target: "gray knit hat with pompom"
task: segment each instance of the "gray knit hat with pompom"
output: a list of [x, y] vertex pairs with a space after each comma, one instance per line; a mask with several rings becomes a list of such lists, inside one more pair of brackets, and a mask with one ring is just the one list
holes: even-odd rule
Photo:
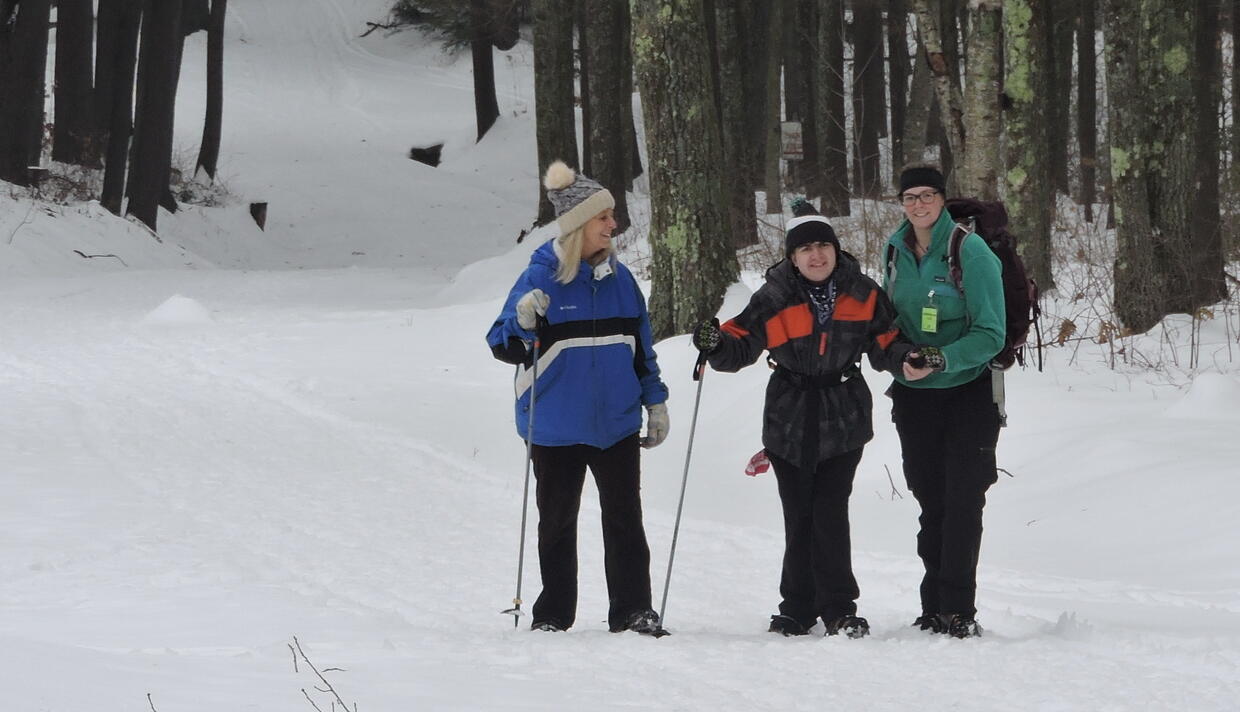
[[577, 173], [562, 161], [557, 160], [548, 167], [543, 183], [547, 191], [547, 195], [554, 208], [561, 235], [567, 235], [583, 225], [604, 210], [614, 208], [615, 200], [611, 193], [595, 180]]

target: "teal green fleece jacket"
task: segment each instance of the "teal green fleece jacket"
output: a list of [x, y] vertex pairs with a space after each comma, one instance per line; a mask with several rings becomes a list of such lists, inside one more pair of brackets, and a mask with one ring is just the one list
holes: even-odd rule
[[[948, 245], [955, 223], [945, 208], [932, 229], [932, 240], [927, 254], [919, 264], [905, 240], [913, 228], [906, 218], [888, 240], [888, 244], [895, 247], [894, 265], [885, 267], [885, 290], [896, 308], [898, 328], [913, 344], [939, 346], [945, 359], [945, 369], [918, 381], [909, 382], [897, 373], [896, 381], [913, 388], [949, 388], [972, 381], [986, 369], [989, 362], [1004, 346], [1006, 324], [1000, 261], [980, 236], [970, 232], [962, 241], [960, 253], [963, 294], [952, 284], [947, 261]], [[922, 313], [932, 291], [938, 314], [937, 332], [929, 333], [922, 330]]]

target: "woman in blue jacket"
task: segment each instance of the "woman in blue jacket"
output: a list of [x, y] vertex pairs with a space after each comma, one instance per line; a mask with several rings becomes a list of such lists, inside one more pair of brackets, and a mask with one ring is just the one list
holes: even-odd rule
[[[515, 385], [517, 431], [530, 440], [539, 515], [538, 546], [543, 589], [532, 609], [533, 630], [565, 631], [575, 623], [577, 596], [576, 525], [586, 468], [593, 472], [600, 499], [609, 601], [609, 627], [612, 632], [631, 630], [649, 635], [659, 629], [658, 615], [651, 609], [650, 556], [641, 517], [639, 447], [655, 447], [665, 439], [670, 424], [665, 403], [669, 392], [660, 378], [645, 301], [632, 275], [612, 252], [611, 235], [616, 226], [613, 195], [599, 184], [558, 161], [549, 167], [543, 183], [555, 210], [561, 235], [538, 248], [510, 293], [486, 339], [497, 359], [518, 365]], [[533, 389], [532, 344], [537, 334], [539, 342], [538, 381]], [[530, 433], [531, 392], [536, 394], [537, 419]], [[643, 405], [647, 411], [647, 437], [639, 438]]]

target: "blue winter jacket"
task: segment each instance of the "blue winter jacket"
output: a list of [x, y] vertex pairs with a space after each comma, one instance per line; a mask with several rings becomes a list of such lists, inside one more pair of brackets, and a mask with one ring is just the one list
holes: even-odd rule
[[495, 358], [518, 365], [515, 379], [517, 432], [524, 440], [529, 424], [532, 371], [532, 344], [535, 335], [517, 324], [516, 301], [536, 287], [551, 297], [546, 322], [539, 334], [540, 345], [533, 442], [543, 446], [588, 445], [604, 449], [642, 429], [642, 407], [665, 402], [669, 392], [660, 378], [646, 303], [630, 271], [613, 257], [595, 268], [582, 260], [577, 276], [568, 286], [554, 280], [559, 261], [552, 239], [538, 248], [509, 294], [503, 309], [486, 336]]

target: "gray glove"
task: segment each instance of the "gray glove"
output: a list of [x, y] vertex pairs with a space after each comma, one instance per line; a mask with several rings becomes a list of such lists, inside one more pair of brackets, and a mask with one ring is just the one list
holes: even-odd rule
[[647, 434], [640, 443], [643, 448], [653, 448], [662, 443], [667, 437], [670, 427], [670, 422], [667, 408], [665, 402], [653, 405], [647, 406]]
[[528, 331], [534, 330], [537, 325], [538, 317], [546, 314], [550, 303], [550, 297], [540, 289], [535, 288], [522, 296], [516, 304], [517, 321], [520, 327]]

